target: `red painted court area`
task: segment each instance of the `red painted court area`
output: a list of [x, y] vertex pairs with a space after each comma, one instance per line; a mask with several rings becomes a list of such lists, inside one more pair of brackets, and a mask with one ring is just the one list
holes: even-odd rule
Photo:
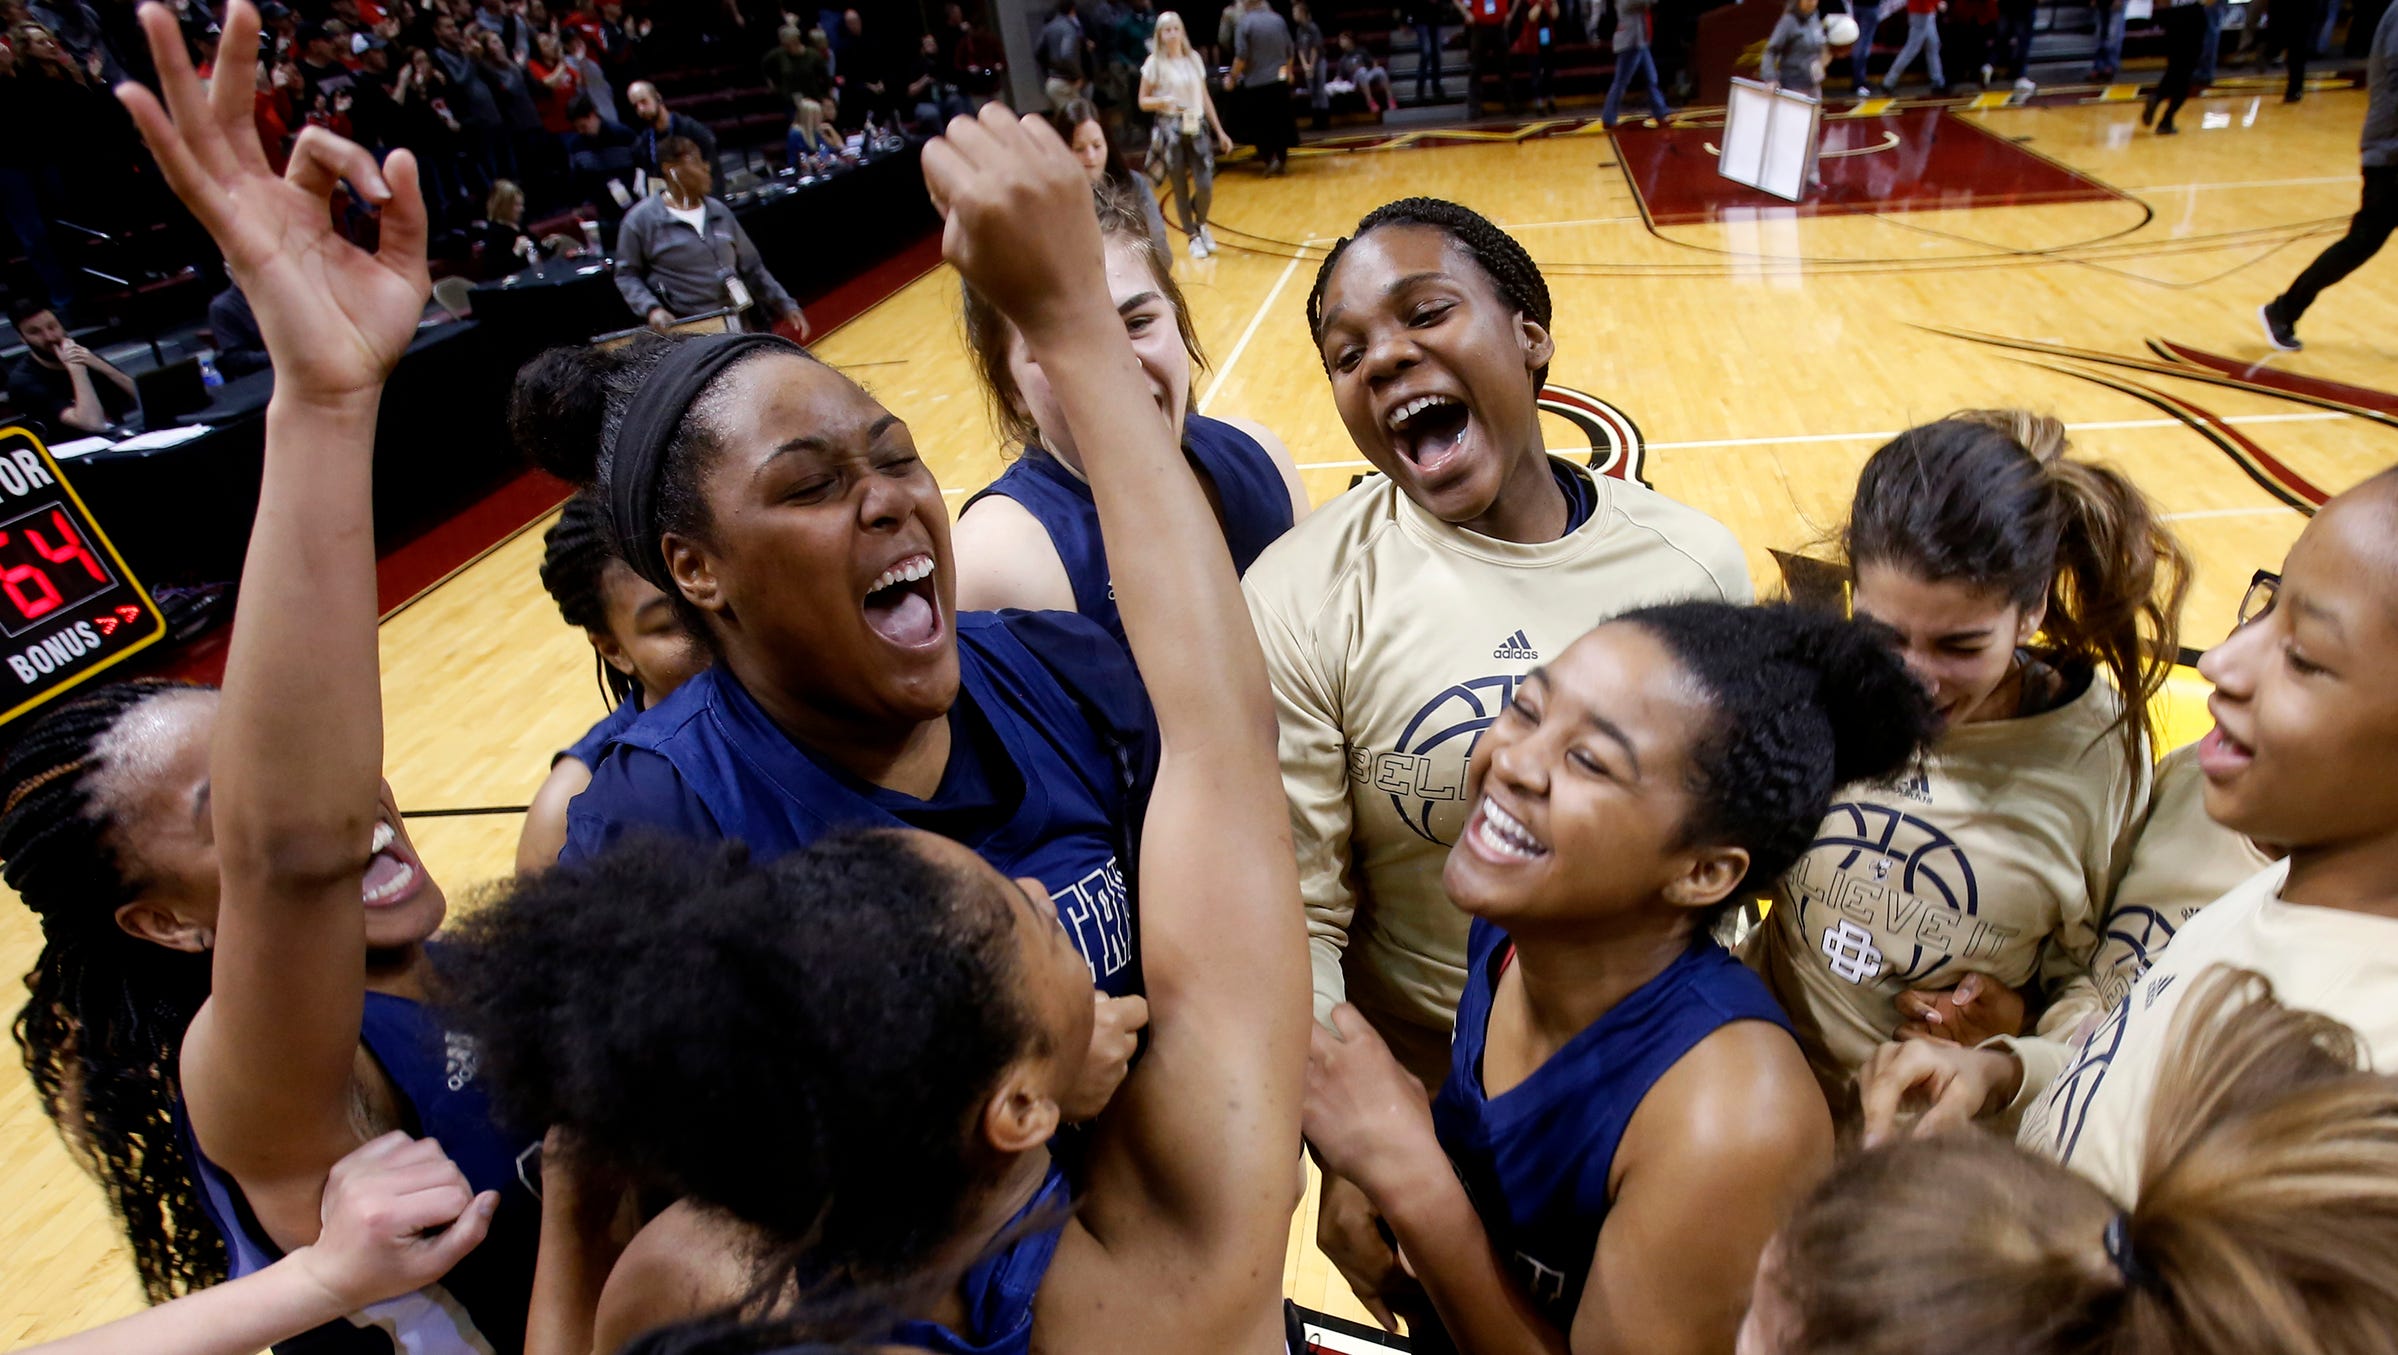
[[1776, 212], [1798, 216], [1964, 209], [2125, 199], [2120, 192], [1938, 108], [1914, 108], [1865, 117], [1827, 116], [1819, 162], [1823, 184], [1796, 204], [1724, 179], [1717, 171], [1715, 147], [1722, 139], [1721, 121], [1618, 127], [1614, 135], [1619, 161], [1652, 226], [1677, 226]]

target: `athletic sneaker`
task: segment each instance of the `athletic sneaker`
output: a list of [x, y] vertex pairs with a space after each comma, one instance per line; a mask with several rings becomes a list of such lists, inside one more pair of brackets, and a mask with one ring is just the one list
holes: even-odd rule
[[1199, 234], [1194, 235], [1189, 239], [1188, 250], [1190, 258], [1195, 261], [1207, 259], [1212, 252], [1203, 228]]
[[2293, 322], [2283, 318], [2277, 307], [2277, 302], [2270, 301], [2259, 307], [2258, 314], [2270, 343], [2276, 349], [2289, 352], [2302, 351], [2303, 344], [2295, 333]]
[[2013, 90], [2019, 95], [2027, 98], [2036, 93], [2037, 87], [2036, 83], [2027, 77], [2019, 77], [2014, 83]]
[[1205, 245], [1208, 252], [1211, 256], [1217, 249], [1217, 244], [1210, 229], [1203, 223], [1198, 229], [1199, 238]]

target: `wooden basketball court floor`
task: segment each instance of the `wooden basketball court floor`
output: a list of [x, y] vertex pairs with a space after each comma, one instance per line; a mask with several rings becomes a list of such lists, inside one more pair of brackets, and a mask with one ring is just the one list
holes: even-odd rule
[[[1637, 192], [1596, 121], [1554, 120], [1523, 131], [1295, 155], [1288, 177], [1268, 181], [1229, 165], [1217, 186], [1218, 257], [1176, 265], [1215, 370], [1197, 384], [1196, 408], [1262, 420], [1293, 448], [1319, 501], [1341, 492], [1360, 469], [1306, 332], [1303, 302], [1324, 247], [1378, 203], [1415, 193], [1457, 198], [1511, 229], [1545, 267], [1555, 300], [1557, 351], [1547, 435], [1560, 453], [1598, 446], [1624, 471], [1717, 516], [1740, 535], [1762, 592], [1778, 582], [1772, 549], [1805, 550], [1836, 523], [1861, 461], [1892, 432], [1960, 407], [2027, 404], [2069, 420], [2077, 449], [2125, 468], [2164, 506], [2199, 562], [2185, 633], [2198, 646], [2225, 629], [2253, 569], [2277, 564], [2313, 503], [2398, 459], [2398, 256], [2384, 256], [2325, 297], [2303, 323], [2304, 354], [2267, 350], [2253, 312], [2333, 237], [2356, 206], [2362, 92], [2322, 90], [2290, 108], [2262, 83], [2192, 103], [2177, 139], [2143, 135], [2125, 88], [2056, 106], [1833, 120], [1826, 142], [1865, 150], [1825, 162], [1846, 214], [1800, 214], [1720, 192], [1707, 165], [1705, 118], [1622, 138], [1651, 181]], [[534, 576], [545, 518], [389, 617], [383, 631], [388, 775], [411, 812], [524, 804], [551, 758], [601, 713], [588, 647], [562, 624]], [[12, 1055], [0, 1075], [0, 1348], [65, 1333], [129, 1310], [140, 1298], [113, 1223], [44, 1120]], [[955, 278], [937, 268], [818, 344], [905, 420], [955, 504], [1002, 464], [958, 336]], [[506, 813], [411, 819], [417, 844], [458, 908], [510, 868], [518, 819]], [[1288, 1292], [1310, 1306], [1363, 1316], [1312, 1245], [1313, 1199], [1294, 1222]], [[39, 949], [30, 915], [0, 906], [0, 971], [23, 974]], [[2088, 192], [2014, 193], [2014, 173], [2082, 181]], [[1962, 169], [1924, 151], [1924, 137], [1971, 147]]]

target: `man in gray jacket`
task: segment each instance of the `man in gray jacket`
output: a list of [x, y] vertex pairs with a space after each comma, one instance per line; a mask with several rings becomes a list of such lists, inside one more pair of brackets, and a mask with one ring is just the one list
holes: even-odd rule
[[2337, 283], [2375, 256], [2398, 226], [2398, 4], [2385, 10], [2374, 34], [2368, 69], [2369, 102], [2361, 136], [2363, 189], [2361, 205], [2346, 235], [2327, 248], [2280, 296], [2260, 307], [2259, 314], [2272, 346], [2294, 352], [2303, 347], [2294, 330], [2297, 322], [2323, 290]]
[[797, 304], [765, 267], [759, 253], [727, 204], [712, 196], [712, 166], [693, 141], [680, 137], [667, 137], [658, 146], [666, 192], [646, 198], [628, 211], [618, 227], [614, 280], [631, 310], [653, 328], [664, 331], [682, 318], [727, 308], [740, 312], [743, 323], [757, 330], [788, 318], [806, 337], [807, 323]]

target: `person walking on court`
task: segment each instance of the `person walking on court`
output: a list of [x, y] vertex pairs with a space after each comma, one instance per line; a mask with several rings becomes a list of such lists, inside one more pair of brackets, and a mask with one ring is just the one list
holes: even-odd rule
[[1442, 51], [1440, 27], [1450, 7], [1447, 0], [1411, 0], [1407, 13], [1417, 41], [1417, 55], [1415, 96], [1418, 103], [1447, 99], [1442, 77]]
[[1645, 77], [1652, 117], [1661, 121], [1670, 113], [1652, 51], [1654, 0], [1616, 0], [1617, 23], [1614, 35], [1615, 69], [1602, 111], [1602, 124], [1611, 129], [1617, 124], [1624, 92], [1634, 78]]
[[1207, 228], [1216, 153], [1231, 151], [1232, 143], [1208, 92], [1205, 63], [1191, 47], [1183, 17], [1170, 9], [1157, 20], [1153, 51], [1140, 70], [1139, 106], [1153, 117], [1148, 162], [1153, 177], [1162, 171], [1171, 189], [1180, 225], [1196, 259], [1213, 254], [1214, 241]]
[[1947, 7], [1944, 0], [1906, 0], [1908, 27], [1906, 40], [1885, 76], [1884, 93], [1895, 93], [1907, 68], [1920, 52], [1926, 58], [1932, 94], [1936, 96], [1947, 88], [1942, 62], [1940, 32], [1937, 17]]
[[1822, 76], [1827, 62], [1825, 28], [1818, 13], [1819, 0], [1786, 0], [1785, 10], [1768, 40], [1760, 64], [1760, 75], [1769, 82], [1793, 93], [1820, 97]]
[[2271, 345], [2283, 351], [2299, 351], [2302, 346], [2294, 327], [2323, 290], [2339, 282], [2376, 255], [2398, 224], [2398, 4], [2386, 9], [2374, 33], [2368, 68], [2369, 102], [2361, 138], [2363, 187], [2361, 204], [2346, 235], [2331, 245], [2279, 296], [2261, 307], [2259, 313]]
[[[2159, 84], [2150, 91], [2142, 114], [2143, 125], [2154, 124], [2157, 135], [2171, 135], [2179, 132], [2173, 120], [2189, 98], [2208, 32], [2207, 11], [2215, 0], [2185, 0], [2158, 10], [2158, 18], [2166, 33], [2167, 66]], [[2162, 120], [2157, 119], [2160, 104], [2164, 106]]]
[[1226, 88], [1239, 90], [1244, 107], [1242, 121], [1249, 126], [1262, 168], [1271, 175], [1285, 171], [1289, 149], [1297, 138], [1291, 99], [1290, 75], [1294, 54], [1294, 39], [1288, 23], [1263, 0], [1244, 0], [1245, 7], [1235, 31], [1235, 48]]

